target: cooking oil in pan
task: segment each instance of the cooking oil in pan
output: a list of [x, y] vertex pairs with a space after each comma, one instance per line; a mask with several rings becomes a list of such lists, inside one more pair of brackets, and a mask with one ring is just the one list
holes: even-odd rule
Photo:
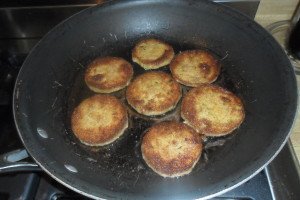
[[[138, 113], [127, 103], [125, 96], [126, 88], [111, 94], [122, 101], [127, 108], [129, 122], [129, 126], [121, 137], [111, 144], [101, 147], [92, 147], [81, 144], [73, 134], [66, 135], [66, 140], [70, 140], [74, 147], [74, 152], [82, 157], [99, 169], [113, 173], [116, 177], [133, 177], [142, 175], [147, 179], [158, 176], [148, 168], [143, 159], [140, 148], [142, 137], [146, 130], [154, 124], [164, 121], [182, 121], [180, 115], [181, 99], [175, 108], [163, 115], [157, 116], [145, 116]], [[89, 90], [84, 81], [84, 69], [81, 69], [78, 73], [69, 96], [67, 112], [67, 119], [66, 124], [68, 128], [68, 132], [72, 132], [70, 128], [70, 120], [73, 110], [82, 100], [96, 94]], [[235, 137], [235, 133], [226, 136], [217, 138], [203, 137], [204, 149], [200, 160], [193, 170], [195, 172], [204, 169], [206, 164], [215, 154], [215, 152], [221, 149], [220, 147], [226, 145], [227, 141]], [[221, 62], [222, 70], [215, 84], [219, 85], [233, 92], [239, 96], [243, 81], [233, 81], [226, 71], [225, 64]], [[131, 57], [130, 53], [132, 47], [127, 48], [113, 56], [120, 56], [131, 62]], [[133, 63], [134, 73], [134, 78], [139, 75], [145, 72], [141, 67]], [[179, 50], [194, 49], [189, 46], [173, 45], [175, 52], [179, 52]], [[190, 87], [182, 86], [182, 97], [191, 89]], [[170, 73], [169, 67], [164, 67], [157, 70]]]

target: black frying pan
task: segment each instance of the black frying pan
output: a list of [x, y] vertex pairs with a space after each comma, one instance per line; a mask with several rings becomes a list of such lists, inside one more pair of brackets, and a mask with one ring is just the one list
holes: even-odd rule
[[[246, 181], [260, 170], [275, 157], [285, 143], [290, 131], [295, 115], [297, 100], [296, 84], [293, 69], [281, 48], [269, 34], [254, 22], [243, 15], [226, 7], [206, 1], [142, 0], [144, 1], [114, 1], [85, 10], [61, 23], [42, 39], [27, 58], [18, 76], [14, 93], [14, 117], [21, 138], [27, 150], [41, 168], [59, 182], [80, 193], [93, 198], [137, 198], [141, 199], [154, 198], [208, 198], [227, 191]], [[96, 56], [119, 56], [131, 61], [131, 50], [138, 40], [149, 37], [159, 38], [171, 44], [177, 52], [188, 49], [207, 49], [219, 57], [222, 67], [222, 72], [216, 83], [232, 91], [242, 98], [246, 111], [245, 122], [230, 136], [211, 141], [206, 141], [206, 148], [200, 161], [191, 174], [177, 179], [163, 178], [151, 171], [143, 161], [140, 150], [140, 142], [143, 132], [159, 119], [155, 118], [151, 119], [139, 116], [130, 111], [130, 127], [121, 138], [112, 144], [101, 148], [90, 148], [80, 144], [70, 131], [70, 114], [75, 106], [83, 99], [94, 94], [83, 83], [83, 73], [86, 66]], [[139, 66], [134, 65], [135, 75], [144, 72]], [[122, 91], [114, 94], [123, 100]], [[169, 71], [167, 67], [161, 70]]]

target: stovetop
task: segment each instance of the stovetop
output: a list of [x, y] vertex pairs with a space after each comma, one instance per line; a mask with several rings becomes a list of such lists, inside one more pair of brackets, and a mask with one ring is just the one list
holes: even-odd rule
[[[247, 182], [232, 190], [214, 199], [227, 200], [262, 200], [285, 199], [300, 199], [300, 193], [298, 189], [300, 182], [298, 171], [293, 152], [289, 142], [274, 161], [267, 167]], [[4, 174], [0, 174], [0, 199], [47, 199], [51, 200], [58, 199], [88, 199], [66, 188], [58, 183], [43, 172], [24, 172]], [[27, 54], [14, 54], [6, 52], [0, 52], [0, 59], [0, 116], [0, 155], [13, 150], [23, 148], [14, 124], [12, 112], [12, 95], [15, 78]]]
[[[71, 191], [58, 183], [43, 172], [36, 172], [32, 173], [28, 172], [22, 173], [12, 173], [0, 175], [0, 199], [47, 199], [51, 200], [58, 199], [83, 199], [84, 197]], [[15, 78], [26, 56], [25, 54], [13, 54], [6, 52], [2, 52], [0, 55], [1, 76], [0, 77], [0, 90], [1, 94], [0, 99], [0, 155], [16, 149], [22, 149], [23, 147], [16, 130], [14, 124], [12, 112], [12, 95]], [[237, 188], [215, 199], [222, 199], [265, 200], [272, 199], [272, 193], [268, 181], [266, 172], [262, 171], [249, 181]]]
[[[12, 94], [15, 80], [18, 72], [29, 51], [32, 47], [40, 38], [44, 34], [56, 23], [79, 10], [89, 6], [90, 5], [82, 5], [78, 7], [73, 5], [69, 7], [65, 5], [56, 9], [53, 5], [46, 7], [37, 7], [22, 9], [25, 7], [13, 7], [16, 5], [10, 5], [9, 9], [4, 9], [0, 3], [0, 24], [5, 20], [1, 17], [4, 12], [9, 13], [13, 16], [19, 16], [15, 18], [15, 27], [18, 27], [18, 21], [22, 12], [28, 13], [31, 12], [31, 16], [38, 16], [39, 9], [43, 9], [47, 15], [52, 12], [58, 14], [55, 22], [52, 20], [48, 25], [43, 25], [42, 29], [36, 31], [36, 27], [30, 29], [31, 31], [25, 31], [22, 36], [17, 32], [11, 31], [10, 35], [5, 33], [0, 33], [0, 155], [13, 150], [24, 148], [18, 136], [14, 123], [12, 112]], [[289, 141], [277, 157], [263, 170], [248, 181], [236, 188], [214, 199], [225, 200], [264, 200], [287, 199], [300, 199], [300, 189], [299, 191], [300, 182], [299, 167], [293, 150]], [[58, 183], [41, 170], [36, 172], [16, 172], [5, 174], [0, 174], [0, 199], [52, 199], [88, 199], [70, 190]], [[254, 16], [259, 1], [252, 1], [252, 5], [247, 1], [249, 16]], [[246, 1], [236, 1], [240, 3], [237, 7], [241, 7], [241, 3]], [[226, 1], [233, 5], [235, 1]], [[31, 21], [32, 26], [36, 23]], [[48, 16], [44, 16], [46, 21]], [[249, 4], [252, 9], [249, 10]], [[6, 25], [8, 27], [12, 24]]]

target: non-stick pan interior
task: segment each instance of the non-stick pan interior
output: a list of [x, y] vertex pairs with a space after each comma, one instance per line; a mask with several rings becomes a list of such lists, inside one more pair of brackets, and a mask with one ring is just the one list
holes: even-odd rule
[[[283, 144], [289, 132], [294, 118], [296, 106], [296, 86], [292, 68], [280, 47], [263, 29], [247, 18], [224, 7], [204, 1], [130, 1], [112, 2], [86, 10], [59, 25], [44, 38], [31, 53], [24, 63], [16, 84], [14, 99], [14, 107], [16, 123], [21, 137], [28, 151], [44, 169], [59, 181], [74, 189], [92, 197], [111, 198], [115, 197], [144, 198], [156, 197], [163, 198], [197, 198], [211, 195], [229, 188], [250, 176], [268, 162]], [[131, 62], [131, 51], [135, 43], [141, 39], [151, 37], [161, 39], [172, 45], [176, 53], [189, 49], [205, 49], [215, 54], [218, 58], [222, 67], [221, 74], [215, 84], [226, 88], [242, 98], [246, 111], [245, 122], [230, 136], [206, 141], [206, 148], [200, 161], [189, 175], [176, 179], [162, 178], [150, 170], [142, 159], [139, 145], [144, 131], [153, 124], [163, 120], [182, 120], [177, 116], [181, 105], [164, 116], [154, 117], [144, 117], [138, 114], [127, 105], [124, 95], [125, 90], [114, 93], [128, 108], [130, 119], [129, 127], [122, 137], [110, 145], [99, 148], [87, 147], [79, 143], [70, 130], [70, 116], [74, 108], [81, 100], [94, 94], [84, 85], [83, 74], [87, 64], [93, 59], [99, 56], [120, 56]], [[135, 76], [145, 72], [142, 68], [134, 64]], [[163, 71], [169, 72], [168, 68], [164, 66]], [[190, 88], [183, 87], [184, 92]]]

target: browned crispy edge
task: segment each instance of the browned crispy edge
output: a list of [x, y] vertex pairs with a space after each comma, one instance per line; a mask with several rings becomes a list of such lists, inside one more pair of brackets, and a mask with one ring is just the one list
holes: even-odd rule
[[[153, 126], [147, 131], [142, 140], [141, 149], [143, 157], [148, 166], [153, 169], [157, 173], [165, 177], [169, 177], [180, 176], [186, 174], [191, 171], [191, 170], [199, 159], [201, 155], [203, 146], [202, 144], [202, 140], [199, 134], [190, 127], [184, 124], [179, 122], [169, 121], [165, 121], [160, 123]], [[191, 145], [191, 149], [184, 154], [175, 159], [166, 160], [162, 159], [161, 155], [153, 149], [149, 142], [154, 139], [158, 136], [155, 134], [159, 134], [161, 136], [165, 134], [169, 134], [171, 129], [178, 134], [178, 137], [180, 137], [180, 133], [183, 129], [187, 129], [191, 134], [192, 138], [188, 139]]]
[[[229, 134], [235, 129], [239, 127], [242, 122], [243, 122], [245, 117], [245, 113], [244, 109], [240, 111], [241, 116], [240, 120], [235, 122], [229, 123], [225, 126], [219, 131], [215, 128], [213, 126], [209, 120], [201, 119], [200, 120], [196, 118], [196, 114], [197, 112], [194, 106], [196, 103], [195, 96], [201, 93], [203, 89], [209, 88], [217, 92], [219, 92], [227, 94], [233, 99], [234, 103], [235, 104], [243, 107], [243, 104], [239, 97], [238, 97], [231, 92], [220, 87], [215, 85], [204, 84], [200, 86], [189, 91], [185, 96], [182, 101], [181, 110], [181, 116], [185, 121], [186, 123], [202, 134], [209, 136], [221, 136]], [[204, 124], [203, 123], [207, 125], [208, 126], [204, 129], [200, 129], [200, 124]]]
[[[163, 65], [166, 60], [170, 59], [170, 61], [171, 61], [174, 55], [174, 51], [172, 47], [168, 44], [160, 40], [159, 40], [151, 38], [149, 39], [144, 39], [140, 41], [137, 43], [132, 51], [132, 58], [136, 58], [134, 59], [138, 60], [138, 64], [140, 64], [148, 66], [155, 66], [155, 68], [158, 68], [163, 66], [165, 65]], [[154, 60], [147, 59], [143, 59], [138, 56], [138, 51], [137, 47], [142, 43], [145, 42], [149, 42], [147, 41], [151, 41], [163, 44], [164, 45], [167, 47], [167, 50], [165, 50], [164, 54], [158, 58]]]
[[[122, 58], [116, 57], [100, 57], [102, 58], [97, 58], [90, 63], [87, 68], [85, 74], [85, 81], [87, 85], [101, 90], [113, 90], [114, 92], [114, 88], [118, 88], [120, 89], [126, 87], [130, 81], [133, 75], [133, 69], [131, 64]], [[121, 76], [116, 80], [112, 82], [98, 82], [103, 78], [100, 76], [94, 76], [90, 75], [91, 70], [98, 67], [100, 65], [105, 65], [115, 61], [120, 61], [124, 64], [121, 64], [121, 71], [123, 71], [125, 75], [126, 76]]]
[[[107, 143], [109, 141], [113, 142], [113, 138], [117, 139], [116, 136], [121, 135], [120, 131], [124, 131], [125, 126], [128, 124], [128, 120], [127, 111], [125, 107], [116, 97], [108, 95], [95, 95], [91, 97], [86, 99], [75, 108], [72, 114], [71, 120], [71, 124], [72, 130], [75, 135], [79, 140], [85, 144], [93, 146], [100, 146]], [[100, 129], [99, 127], [95, 127], [92, 129], [86, 130], [81, 128], [78, 123], [82, 117], [85, 113], [81, 113], [80, 107], [83, 102], [88, 102], [90, 105], [97, 101], [107, 105], [108, 104], [112, 105], [113, 108], [118, 109], [122, 119], [117, 122], [116, 119], [112, 125], [106, 128]]]
[[[128, 103], [136, 110], [140, 113], [146, 115], [152, 115], [154, 114], [150, 114], [155, 112], [158, 114], [156, 115], [163, 114], [176, 106], [181, 97], [181, 88], [180, 86], [170, 75], [163, 72], [157, 71], [152, 71], [143, 74], [139, 76], [130, 83], [126, 91], [126, 98]], [[159, 105], [152, 103], [145, 107], [144, 108], [142, 104], [144, 99], [136, 98], [139, 94], [135, 94], [135, 87], [137, 87], [139, 83], [138, 84], [139, 81], [144, 82], [141, 80], [146, 80], [148, 79], [150, 75], [155, 75], [159, 76], [164, 80], [165, 80], [169, 79], [173, 81], [171, 82], [172, 86], [170, 98], [166, 99], [164, 102]], [[138, 108], [142, 108], [143, 112], [142, 110]]]
[[[186, 50], [176, 55], [171, 62], [169, 67], [170, 67], [171, 72], [174, 79], [182, 84], [187, 86], [196, 87], [201, 84], [197, 83], [191, 83], [193, 82], [183, 80], [176, 72], [176, 70], [180, 65], [183, 59], [183, 57], [188, 56], [191, 54], [197, 56], [197, 54], [206, 54], [206, 55], [209, 59], [207, 66], [204, 66], [203, 69], [204, 73], [208, 74], [208, 73], [212, 71], [214, 73], [208, 77], [206, 82], [203, 83], [211, 83], [215, 81], [220, 73], [220, 65], [217, 59], [210, 53], [206, 51], [202, 50]], [[207, 67], [210, 67], [210, 71], [209, 72], [204, 70], [207, 70]]]

